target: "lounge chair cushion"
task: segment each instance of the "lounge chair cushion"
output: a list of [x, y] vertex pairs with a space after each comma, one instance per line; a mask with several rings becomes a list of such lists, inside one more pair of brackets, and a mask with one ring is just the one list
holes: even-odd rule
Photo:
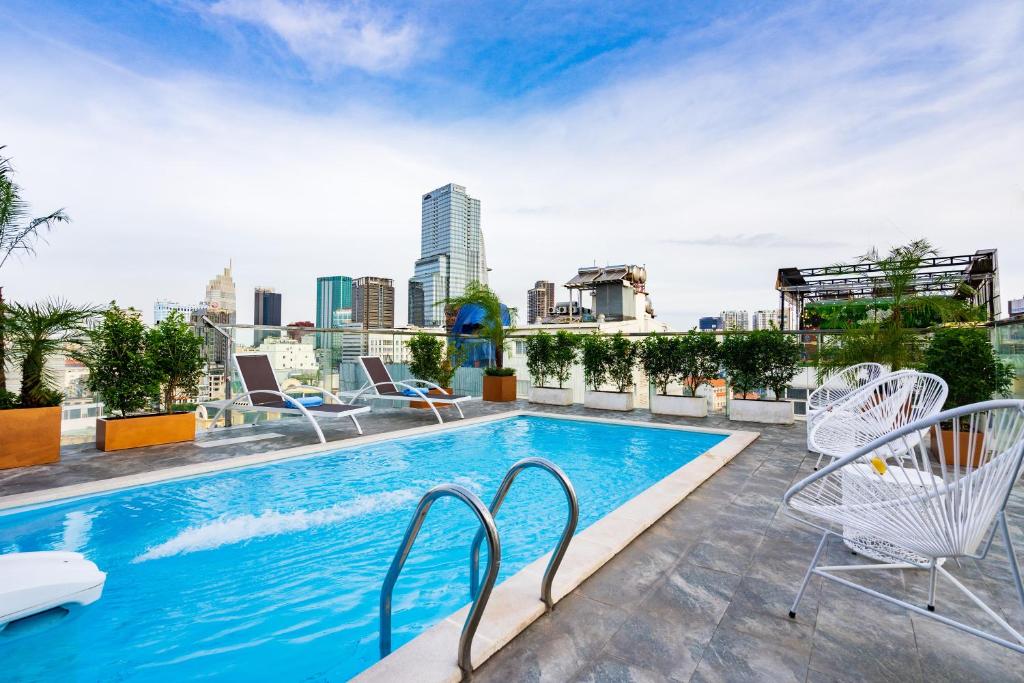
[[[315, 407], [323, 405], [323, 398], [318, 396], [311, 396], [307, 397], [292, 397], [290, 403], [293, 404], [300, 404], [307, 408]], [[298, 407], [295, 405], [291, 405], [291, 407]]]

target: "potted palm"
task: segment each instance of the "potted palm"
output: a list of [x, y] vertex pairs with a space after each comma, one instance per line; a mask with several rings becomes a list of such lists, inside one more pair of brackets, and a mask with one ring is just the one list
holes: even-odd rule
[[[723, 364], [732, 387], [739, 391], [739, 397], [731, 397], [728, 416], [731, 420], [777, 424], [792, 424], [794, 420], [793, 402], [784, 399], [785, 389], [798, 371], [800, 348], [796, 340], [778, 330], [760, 330], [745, 334], [726, 335], [721, 348]], [[755, 389], [771, 390], [772, 399], [760, 398]]]
[[[201, 342], [179, 315], [173, 315], [148, 332], [135, 311], [122, 309], [113, 303], [104, 313], [102, 323], [89, 334], [89, 343], [83, 358], [90, 370], [89, 388], [102, 396], [107, 417], [97, 418], [96, 446], [99, 450], [109, 451], [194, 440], [195, 435], [195, 417], [192, 412], [174, 412], [175, 401], [186, 399], [194, 393], [201, 374]], [[146, 412], [161, 404], [165, 404], [161, 413]]]
[[[937, 375], [946, 381], [949, 391], [944, 408], [950, 409], [991, 399], [994, 395], [1009, 396], [1015, 374], [1013, 366], [999, 359], [990, 342], [987, 329], [972, 327], [951, 327], [936, 330], [925, 352], [924, 371]], [[970, 449], [970, 432], [950, 423], [942, 425], [941, 431], [931, 433], [932, 451], [938, 453], [941, 439], [941, 450], [948, 465], [967, 466], [964, 456]], [[977, 466], [983, 444], [983, 439], [975, 439], [971, 466]], [[960, 453], [961, 463], [954, 463], [955, 453]]]
[[[596, 334], [585, 337], [583, 341], [582, 356], [585, 378], [588, 388], [584, 394], [584, 406], [592, 408], [621, 411], [630, 411], [634, 409], [633, 376], [637, 354], [637, 347], [620, 332], [610, 337], [603, 337]], [[614, 391], [603, 390], [606, 381], [616, 387]]]
[[72, 355], [85, 337], [85, 324], [93, 313], [92, 309], [75, 307], [61, 301], [50, 301], [32, 305], [4, 304], [6, 341], [9, 345], [9, 360], [20, 365], [22, 378], [19, 395], [5, 390], [0, 391], [0, 469], [57, 462], [60, 458], [62, 394], [50, 384], [46, 368], [47, 361], [56, 355]]
[[[514, 330], [516, 310], [502, 306], [497, 295], [485, 284], [478, 282], [470, 282], [461, 296], [449, 298], [444, 302], [456, 310], [467, 305], [479, 306], [483, 314], [482, 321], [474, 334], [490, 342], [493, 350], [493, 364], [485, 368], [483, 380], [483, 401], [504, 402], [514, 401], [516, 397], [516, 380], [513, 368], [504, 368], [504, 352], [508, 342], [508, 337]], [[508, 325], [505, 321], [507, 309]]]
[[[573, 388], [563, 386], [570, 378], [572, 366], [575, 362], [580, 344], [580, 336], [562, 329], [554, 335], [542, 331], [527, 338], [527, 365], [533, 384], [530, 394], [530, 401], [534, 403], [567, 406], [573, 403]], [[556, 381], [558, 386], [548, 386], [547, 381], [549, 377]]]

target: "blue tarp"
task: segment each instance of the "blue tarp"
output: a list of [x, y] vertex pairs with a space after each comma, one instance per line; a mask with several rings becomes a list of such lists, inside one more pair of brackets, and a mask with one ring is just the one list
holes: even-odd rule
[[[476, 333], [485, 317], [484, 308], [474, 304], [468, 304], [461, 307], [457, 315], [451, 331], [451, 335], [472, 335]], [[453, 337], [452, 340], [459, 348], [468, 350], [469, 354], [463, 367], [480, 367], [489, 365], [493, 357], [493, 347], [489, 342], [482, 340], [476, 340], [458, 339]], [[501, 307], [503, 324], [507, 326], [511, 324], [511, 318], [507, 308], [503, 303]]]

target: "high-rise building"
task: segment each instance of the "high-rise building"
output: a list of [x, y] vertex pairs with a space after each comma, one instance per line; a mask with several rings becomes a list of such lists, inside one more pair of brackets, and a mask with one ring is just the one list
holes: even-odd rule
[[463, 186], [449, 184], [422, 195], [421, 232], [421, 257], [415, 262], [415, 274], [409, 281], [409, 324], [424, 327], [437, 327], [444, 324], [444, 301], [448, 298], [462, 295], [468, 283], [475, 281], [487, 283], [487, 271], [484, 242], [480, 224], [480, 201], [469, 196]]
[[394, 329], [394, 285], [391, 279], [367, 276], [355, 279], [352, 284], [353, 312], [352, 323], [360, 323], [364, 329]]
[[192, 313], [199, 311], [205, 311], [207, 307], [205, 303], [191, 304], [182, 304], [176, 301], [164, 300], [157, 300], [154, 304], [154, 324], [158, 324], [167, 318], [171, 313], [176, 311], [181, 313], [186, 321], [190, 320]]
[[[270, 326], [281, 326], [282, 295], [271, 288], [257, 287], [255, 291], [254, 302], [254, 313], [253, 324], [257, 326], [263, 325]], [[259, 346], [265, 338], [281, 336], [277, 331], [254, 330], [254, 345]]]
[[222, 273], [216, 276], [207, 283], [205, 300], [208, 312], [228, 314], [231, 323], [235, 322], [236, 305], [235, 286], [232, 276], [232, 265], [229, 263]]
[[722, 317], [714, 316], [708, 316], [699, 318], [699, 329], [702, 331], [721, 331], [725, 329], [725, 325]]
[[721, 317], [724, 325], [724, 329], [728, 331], [743, 331], [750, 330], [750, 322], [747, 310], [732, 310], [730, 311], [721, 311]]
[[[316, 328], [339, 328], [352, 322], [352, 280], [349, 276], [326, 276], [317, 278]], [[343, 337], [339, 334], [317, 333], [317, 347], [340, 347]]]
[[760, 310], [754, 312], [752, 316], [752, 330], [781, 329], [780, 318], [778, 310]]
[[527, 324], [540, 324], [545, 316], [549, 316], [549, 310], [555, 306], [555, 283], [543, 280], [537, 281], [532, 289], [528, 290], [527, 297]]
[[1008, 313], [1010, 317], [1024, 316], [1024, 296], [1021, 299], [1009, 300], [1008, 307]]

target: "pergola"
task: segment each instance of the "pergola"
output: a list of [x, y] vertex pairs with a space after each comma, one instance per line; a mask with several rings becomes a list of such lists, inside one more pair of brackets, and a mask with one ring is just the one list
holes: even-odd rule
[[[779, 268], [775, 287], [780, 294], [780, 319], [785, 329], [785, 311], [788, 306], [793, 311], [798, 322], [806, 302], [820, 301], [850, 301], [860, 299], [880, 298], [886, 296], [887, 282], [878, 262], [861, 262], [857, 263], [803, 268]], [[939, 294], [970, 299], [973, 304], [984, 307], [988, 312], [989, 320], [995, 320], [1000, 313], [997, 256], [996, 249], [983, 249], [971, 255], [939, 256], [925, 258], [910, 287], [918, 293]]]

